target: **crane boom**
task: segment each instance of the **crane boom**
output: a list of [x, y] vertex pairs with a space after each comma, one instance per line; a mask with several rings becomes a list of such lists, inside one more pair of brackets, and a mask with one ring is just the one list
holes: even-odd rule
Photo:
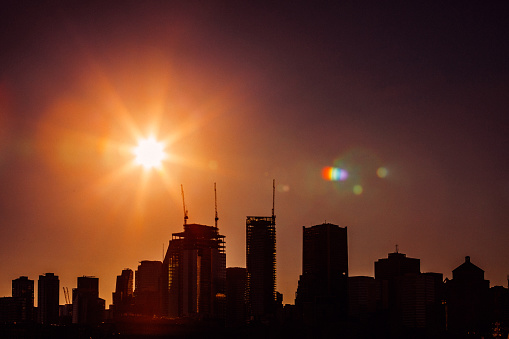
[[185, 202], [184, 195], [183, 185], [181, 183], [181, 191], [183, 203], [184, 219], [184, 225], [187, 225], [188, 216], [188, 212], [186, 208]]
[[219, 227], [218, 226], [218, 220], [217, 203], [217, 196], [216, 183], [214, 183], [214, 187], [215, 203], [215, 228]]

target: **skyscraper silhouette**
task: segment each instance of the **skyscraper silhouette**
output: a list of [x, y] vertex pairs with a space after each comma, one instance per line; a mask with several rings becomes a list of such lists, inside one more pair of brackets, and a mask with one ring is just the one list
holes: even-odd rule
[[112, 295], [113, 303], [113, 311], [115, 317], [128, 313], [132, 311], [131, 307], [133, 302], [133, 282], [134, 278], [132, 269], [126, 269], [122, 270], [121, 276], [117, 276], [116, 284], [116, 288]]
[[488, 317], [488, 307], [489, 281], [484, 279], [484, 271], [472, 263], [469, 256], [465, 256], [465, 262], [453, 270], [453, 279], [448, 281], [446, 285], [447, 294], [448, 324], [448, 329], [451, 333], [462, 336], [468, 333], [487, 334], [489, 324]]
[[40, 275], [38, 282], [38, 322], [42, 324], [59, 324], [59, 292], [60, 290], [59, 277], [51, 273], [47, 273], [44, 275]]
[[184, 224], [184, 232], [173, 233], [163, 264], [164, 270], [164, 299], [166, 314], [173, 317], [188, 316], [202, 318], [224, 318], [226, 269], [226, 258], [224, 240], [224, 236], [220, 235], [217, 227], [195, 224]]
[[276, 304], [276, 240], [275, 217], [262, 217], [248, 216], [246, 222], [246, 251], [247, 285], [247, 297], [249, 314], [255, 319], [261, 319], [274, 316]]
[[96, 324], [103, 320], [103, 312], [105, 308], [105, 301], [99, 298], [99, 278], [87, 276], [83, 276], [77, 278], [77, 288], [73, 290], [72, 301], [73, 299], [73, 307], [72, 322], [76, 324]]
[[386, 330], [391, 331], [393, 334], [400, 330], [402, 321], [401, 298], [402, 292], [398, 279], [409, 274], [416, 275], [420, 274], [420, 259], [410, 258], [404, 254], [398, 252], [396, 247], [396, 252], [388, 254], [388, 258], [382, 258], [374, 263], [375, 273], [375, 279], [378, 290], [378, 315], [382, 321], [383, 325], [387, 327]]
[[246, 268], [238, 267], [230, 267], [226, 269], [226, 296], [227, 300], [226, 307], [226, 326], [231, 327], [241, 326], [245, 324], [247, 319], [246, 291], [247, 275]]
[[34, 319], [34, 281], [29, 279], [25, 275], [18, 278], [13, 280], [12, 281], [12, 311], [13, 315], [12, 318], [14, 322], [32, 322]]
[[347, 289], [348, 281], [348, 259], [347, 228], [328, 223], [309, 227], [303, 226], [303, 246], [302, 273], [299, 282], [296, 300], [296, 304], [300, 309], [306, 321], [314, 322], [324, 320], [329, 320], [346, 317], [348, 309], [348, 293]]
[[135, 312], [144, 315], [161, 315], [162, 309], [163, 265], [161, 261], [151, 261], [146, 260], [141, 261], [135, 273], [135, 289], [134, 293], [135, 301]]

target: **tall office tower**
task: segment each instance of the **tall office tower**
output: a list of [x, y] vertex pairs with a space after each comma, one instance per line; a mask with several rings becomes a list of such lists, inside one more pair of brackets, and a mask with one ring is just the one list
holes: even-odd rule
[[226, 327], [235, 327], [244, 325], [247, 320], [246, 294], [247, 274], [246, 268], [238, 267], [230, 267], [226, 269]]
[[403, 328], [403, 306], [401, 300], [404, 291], [403, 287], [403, 283], [411, 283], [412, 279], [403, 279], [404, 276], [414, 275], [416, 276], [420, 274], [420, 259], [410, 258], [396, 250], [396, 252], [388, 254], [388, 258], [379, 259], [375, 264], [375, 279], [378, 291], [378, 303], [377, 307], [382, 323], [386, 326], [385, 330], [390, 332], [393, 336], [400, 332]]
[[396, 252], [388, 254], [388, 258], [383, 258], [378, 260], [375, 264], [375, 279], [380, 280], [390, 280], [396, 277], [402, 276], [409, 273], [420, 273], [420, 259], [410, 258], [406, 257], [406, 255], [397, 251]]
[[102, 322], [103, 314], [105, 307], [105, 300], [99, 298], [99, 279], [95, 277], [85, 276], [77, 278], [77, 288], [72, 290], [73, 309], [72, 322], [78, 324], [96, 324]]
[[247, 298], [249, 315], [255, 319], [269, 318], [275, 314], [276, 306], [276, 239], [275, 216], [269, 217], [262, 217], [248, 216], [246, 222], [246, 251], [247, 285]]
[[301, 310], [306, 321], [314, 322], [327, 321], [334, 319], [346, 317], [348, 310], [348, 257], [347, 228], [328, 223], [309, 227], [303, 227], [303, 249], [302, 274], [299, 281], [296, 303]]
[[47, 273], [44, 275], [40, 275], [38, 282], [38, 322], [42, 324], [59, 324], [59, 294], [60, 290], [59, 277], [51, 273]]
[[34, 319], [34, 281], [29, 279], [25, 276], [20, 276], [22, 277], [12, 280], [12, 319], [16, 322], [32, 322]]
[[453, 279], [446, 282], [447, 297], [448, 329], [450, 333], [460, 336], [464, 336], [468, 333], [475, 333], [488, 336], [489, 324], [488, 312], [489, 280], [484, 280], [484, 270], [471, 263], [469, 255], [467, 256], [464, 263], [453, 270]]
[[161, 315], [162, 309], [161, 307], [162, 303], [162, 291], [163, 265], [161, 261], [150, 261], [146, 260], [140, 262], [135, 274], [135, 289], [134, 293], [135, 301], [135, 309], [136, 313], [146, 315]]
[[133, 310], [131, 308], [133, 300], [133, 282], [134, 278], [133, 271], [129, 268], [122, 270], [121, 275], [117, 276], [116, 283], [116, 288], [112, 295], [113, 303], [113, 308], [114, 316], [120, 316], [127, 313], [131, 312]]
[[208, 226], [197, 224], [184, 224], [184, 232], [172, 233], [172, 239], [169, 244], [163, 265], [164, 269], [164, 297], [166, 314], [173, 317], [188, 316], [202, 318], [224, 318], [226, 269], [226, 260], [224, 236], [220, 235], [217, 227]]
[[375, 264], [375, 277], [379, 290], [379, 308], [384, 310], [394, 308], [397, 297], [396, 292], [396, 287], [395, 279], [406, 274], [416, 274], [420, 273], [420, 259], [409, 258], [404, 254], [397, 251], [396, 252], [388, 254], [388, 258], [379, 259]]

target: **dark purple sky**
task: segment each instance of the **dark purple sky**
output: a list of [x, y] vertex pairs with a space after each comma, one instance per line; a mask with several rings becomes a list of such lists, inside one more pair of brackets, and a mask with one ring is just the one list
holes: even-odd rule
[[[408, 256], [420, 258], [422, 271], [442, 272], [447, 277], [469, 254], [493, 285], [505, 284], [509, 266], [509, 94], [509, 7], [505, 1], [417, 2], [341, 2], [276, 5], [233, 1], [172, 3], [165, 1], [3, 1], [0, 12], [0, 295], [10, 296], [11, 280], [25, 274], [36, 281], [40, 273], [53, 272], [60, 276], [62, 286], [76, 287], [76, 276], [94, 275], [100, 278], [100, 295], [110, 303], [116, 277], [125, 266], [135, 269], [139, 260], [159, 260], [172, 232], [181, 232], [183, 217], [180, 184], [184, 185], [190, 223], [214, 224], [214, 181], [218, 188], [219, 228], [226, 237], [227, 266], [245, 266], [245, 216], [271, 214], [272, 178], [276, 180], [278, 290], [284, 294], [284, 302], [292, 304], [301, 268], [302, 228], [326, 221], [348, 227], [350, 275], [373, 275], [373, 262], [393, 251], [395, 243]], [[150, 133], [167, 142], [170, 156], [162, 171], [145, 172], [132, 164], [131, 149], [140, 137]], [[320, 174], [326, 165], [347, 169], [349, 179], [339, 182], [325, 181]], [[386, 167], [388, 176], [379, 179], [375, 170]]]

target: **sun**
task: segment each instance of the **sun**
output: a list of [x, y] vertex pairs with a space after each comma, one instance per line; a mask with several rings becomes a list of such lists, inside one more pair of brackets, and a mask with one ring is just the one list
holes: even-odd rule
[[140, 165], [147, 169], [157, 167], [161, 167], [163, 160], [168, 156], [165, 152], [165, 145], [161, 142], [157, 141], [154, 137], [147, 137], [149, 138], [139, 140], [138, 145], [134, 148], [133, 152], [135, 156], [135, 162]]

